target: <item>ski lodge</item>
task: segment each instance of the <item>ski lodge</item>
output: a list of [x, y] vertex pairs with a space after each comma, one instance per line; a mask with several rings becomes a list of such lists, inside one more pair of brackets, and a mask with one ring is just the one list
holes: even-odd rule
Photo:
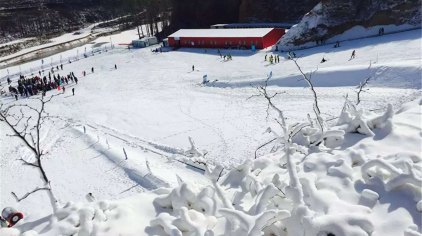
[[168, 41], [170, 47], [183, 47], [206, 48], [226, 48], [249, 49], [261, 49], [269, 47], [275, 44], [284, 34], [285, 30], [281, 28], [213, 28], [209, 29], [181, 29], [167, 37]]

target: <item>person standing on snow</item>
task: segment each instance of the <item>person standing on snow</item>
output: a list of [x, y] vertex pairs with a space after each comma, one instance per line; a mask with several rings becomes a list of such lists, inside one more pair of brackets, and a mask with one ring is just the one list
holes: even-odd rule
[[72, 93], [74, 97], [75, 94], [75, 88], [72, 88]]
[[114, 66], [117, 71], [117, 65], [115, 63], [115, 66]]
[[355, 58], [355, 51], [354, 49], [350, 58], [350, 60]]
[[194, 71], [194, 67], [195, 68], [193, 64], [192, 66], [192, 71]]
[[91, 70], [92, 73], [94, 73], [94, 67], [92, 67]]

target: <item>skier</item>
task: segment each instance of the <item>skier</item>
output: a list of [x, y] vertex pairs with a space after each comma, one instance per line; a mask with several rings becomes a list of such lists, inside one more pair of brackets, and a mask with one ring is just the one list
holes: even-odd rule
[[61, 69], [62, 71], [63, 69], [63, 64], [60, 65]]
[[9, 78], [7, 78], [8, 85], [12, 84], [11, 83], [11, 79]]
[[115, 66], [114, 66], [117, 71], [117, 65], [115, 63]]
[[264, 60], [267, 61], [267, 55], [266, 53]]
[[63, 91], [63, 95], [65, 92], [65, 87], [63, 85], [62, 89]]
[[351, 55], [350, 60], [355, 58], [355, 50], [353, 50]]
[[78, 80], [76, 76], [73, 77], [76, 83], [77, 84], [78, 84]]
[[323, 63], [327, 61], [324, 57], [323, 57], [321, 61], [321, 63]]
[[194, 67], [195, 68], [193, 64], [192, 66], [192, 71], [194, 71]]
[[83, 75], [85, 78], [86, 74], [86, 71], [83, 71]]
[[75, 94], [75, 88], [72, 88], [72, 93], [74, 97]]
[[91, 68], [92, 73], [94, 73], [94, 67]]

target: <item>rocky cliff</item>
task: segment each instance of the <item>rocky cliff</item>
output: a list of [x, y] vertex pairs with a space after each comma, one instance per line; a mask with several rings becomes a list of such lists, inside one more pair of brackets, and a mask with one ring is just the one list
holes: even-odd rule
[[359, 25], [367, 28], [380, 25], [399, 25], [408, 24], [416, 27], [420, 27], [421, 21], [421, 0], [323, 0], [304, 16], [300, 23], [288, 31], [278, 45], [282, 48], [286, 48], [312, 42], [322, 42], [336, 35], [341, 34], [355, 26]]
[[289, 0], [262, 0], [258, 1], [254, 0], [241, 0], [239, 8], [239, 22], [253, 22], [257, 21], [260, 22], [298, 22], [302, 17], [306, 13], [312, 9], [320, 0], [297, 0], [293, 1]]

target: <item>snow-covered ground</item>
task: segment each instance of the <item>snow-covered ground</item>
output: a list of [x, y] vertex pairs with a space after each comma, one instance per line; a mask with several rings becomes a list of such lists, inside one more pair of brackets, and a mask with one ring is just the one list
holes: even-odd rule
[[[184, 163], [186, 151], [190, 149], [189, 136], [193, 139], [197, 148], [207, 153], [204, 158], [212, 165], [220, 164], [227, 170], [253, 159], [257, 148], [273, 137], [264, 131], [270, 126], [275, 129], [277, 125], [271, 117], [267, 118], [265, 99], [252, 96], [257, 94], [256, 86], [263, 83], [268, 74], [272, 73], [268, 91], [282, 93], [273, 100], [284, 111], [289, 123], [307, 121], [307, 113], [312, 113], [313, 97], [292, 61], [283, 53], [279, 64], [271, 64], [263, 59], [272, 52], [221, 51], [234, 57], [232, 61], [224, 61], [215, 50], [187, 49], [162, 53], [153, 53], [150, 48], [134, 50], [116, 46], [114, 50], [64, 65], [63, 75], [73, 71], [80, 80], [78, 85], [69, 85], [64, 95], [57, 97], [48, 105], [47, 110], [51, 115], [60, 117], [45, 126], [42, 149], [48, 150], [45, 159], [46, 171], [50, 178], [52, 187], [61, 204], [68, 202], [86, 202], [85, 195], [90, 192], [99, 200], [107, 200], [99, 203], [74, 203], [69, 205], [53, 223], [48, 215], [51, 211], [44, 193], [37, 192], [18, 204], [9, 192], [22, 195], [41, 183], [35, 170], [21, 165], [17, 158], [31, 159], [31, 154], [19, 141], [6, 135], [10, 130], [1, 122], [0, 149], [0, 206], [12, 206], [24, 212], [26, 217], [17, 227], [23, 231], [34, 229], [42, 235], [71, 235], [81, 228], [68, 225], [90, 215], [92, 210], [100, 209], [109, 221], [99, 220], [95, 224], [97, 235], [159, 235], [164, 233], [150, 222], [162, 211], [152, 204], [153, 199], [168, 191], [148, 192], [161, 187], [177, 187], [179, 178], [191, 186], [201, 189], [211, 184], [204, 172]], [[338, 156], [348, 160], [360, 155], [365, 161], [398, 154], [414, 160], [420, 160], [421, 146], [421, 29], [387, 36], [344, 42], [339, 49], [327, 46], [297, 51], [298, 62], [305, 72], [313, 72], [312, 77], [318, 96], [323, 117], [329, 119], [339, 117], [346, 95], [354, 101], [356, 86], [370, 75], [369, 90], [362, 94], [361, 109], [383, 112], [389, 102], [397, 112], [404, 103], [417, 99], [393, 119], [395, 128], [393, 133], [368, 137], [357, 134], [346, 136], [347, 142], [334, 151], [313, 154], [298, 164], [300, 177], [306, 178], [324, 192], [320, 202], [309, 204], [327, 209], [312, 209], [318, 214], [334, 211], [358, 211], [357, 215], [369, 218], [376, 235], [400, 235], [415, 223], [417, 232], [421, 232], [420, 213], [406, 191], [389, 194], [382, 189], [383, 184], [362, 182], [361, 165], [351, 168], [348, 161], [337, 163]], [[265, 187], [277, 172], [285, 183], [287, 172], [278, 165], [264, 164], [280, 159], [281, 154], [268, 155], [269, 149], [257, 153], [263, 160], [250, 165], [263, 170], [258, 182]], [[370, 189], [385, 197], [367, 209], [355, 205], [365, 205], [360, 198], [363, 189]], [[103, 37], [90, 44], [65, 52], [61, 55], [70, 55], [110, 43], [110, 37]], [[113, 44], [127, 43], [136, 38], [136, 31], [132, 30], [111, 36]], [[225, 221], [201, 217], [192, 213], [209, 226], [214, 222], [216, 235], [224, 234]], [[229, 171], [220, 182], [230, 197], [237, 190]], [[242, 208], [253, 206], [254, 196], [241, 196]], [[205, 74], [212, 83], [207, 86], [200, 85]], [[21, 64], [21, 69], [33, 67], [40, 62]], [[13, 99], [2, 97], [2, 103], [14, 103]], [[352, 50], [356, 50], [356, 59], [349, 60]], [[415, 161], [415, 168], [420, 171], [421, 162]], [[16, 66], [8, 68], [11, 73], [20, 69]], [[27, 99], [21, 99], [16, 103], [32, 103]], [[71, 96], [70, 90], [75, 87], [75, 96]], [[86, 77], [82, 77], [82, 71], [88, 71]], [[321, 65], [322, 57], [329, 60]], [[129, 157], [125, 161], [124, 148]], [[95, 67], [95, 73], [90, 73], [91, 67]], [[5, 68], [0, 75], [7, 73]]]

